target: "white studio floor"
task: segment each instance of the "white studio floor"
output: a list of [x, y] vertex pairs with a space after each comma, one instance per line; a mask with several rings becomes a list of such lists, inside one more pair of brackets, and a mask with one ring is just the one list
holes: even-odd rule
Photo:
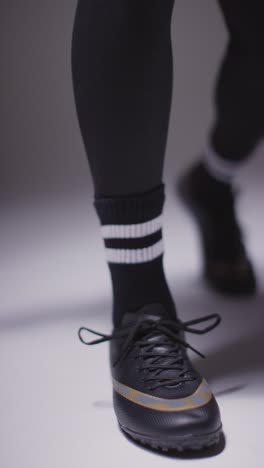
[[136, 467], [166, 467], [174, 465], [222, 467], [233, 466], [257, 468], [263, 466], [262, 442], [264, 411], [264, 349], [263, 340], [264, 320], [263, 316], [264, 294], [263, 200], [264, 190], [259, 179], [241, 199], [240, 209], [248, 246], [259, 277], [259, 291], [256, 298], [244, 301], [224, 299], [208, 290], [199, 276], [200, 270], [199, 245], [193, 223], [175, 198], [170, 186], [164, 215], [165, 265], [168, 277], [181, 317], [195, 317], [212, 312], [220, 312], [223, 318], [222, 325], [204, 337], [189, 336], [190, 342], [207, 355], [207, 361], [195, 360], [214, 390], [221, 409], [225, 435], [225, 448], [218, 454], [210, 452], [201, 457], [165, 455], [143, 449], [128, 441], [118, 430], [112, 406], [107, 343], [86, 349], [78, 340], [77, 331], [82, 324], [109, 333], [111, 326], [111, 298], [110, 281], [104, 259], [103, 245], [99, 233], [97, 219], [91, 205], [91, 197], [83, 194], [79, 197], [25, 206], [15, 204], [1, 214], [1, 302], [0, 321], [1, 389], [0, 410], [1, 418], [0, 467], [5, 468], [29, 468]]

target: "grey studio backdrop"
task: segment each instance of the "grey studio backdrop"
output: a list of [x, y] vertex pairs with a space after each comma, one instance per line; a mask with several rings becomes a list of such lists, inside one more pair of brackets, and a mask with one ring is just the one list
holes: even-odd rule
[[[1, 376], [3, 380], [1, 404], [0, 448], [1, 466], [7, 468], [37, 466], [64, 467], [73, 466], [85, 456], [85, 451], [74, 438], [70, 439], [49, 415], [51, 410], [46, 404], [46, 391], [52, 401], [55, 392], [61, 390], [64, 397], [52, 406], [53, 415], [60, 411], [64, 416], [64, 404], [68, 407], [69, 394], [74, 403], [85, 398], [86, 381], [79, 385], [87, 357], [81, 359], [76, 344], [76, 328], [82, 324], [92, 325], [94, 320], [103, 321], [102, 330], [109, 329], [111, 288], [99, 231], [99, 224], [92, 206], [93, 192], [92, 180], [79, 130], [73, 96], [70, 65], [71, 37], [76, 0], [54, 0], [38, 1], [2, 0], [0, 6], [0, 97], [0, 151], [1, 159], [0, 182], [0, 290]], [[165, 213], [165, 264], [170, 284], [180, 309], [187, 317], [213, 310], [226, 313], [227, 327], [204, 342], [206, 347], [222, 345], [223, 353], [214, 352], [207, 371], [208, 378], [216, 379], [215, 389], [220, 393], [243, 386], [249, 375], [254, 380], [247, 397], [260, 398], [264, 382], [262, 356], [264, 260], [263, 235], [263, 145], [260, 144], [255, 156], [242, 171], [240, 178], [243, 189], [239, 205], [249, 249], [256, 266], [260, 285], [259, 296], [251, 303], [237, 302], [233, 305], [210, 294], [199, 281], [201, 260], [194, 226], [175, 197], [174, 182], [176, 175], [193, 160], [204, 144], [214, 113], [212, 98], [214, 81], [228, 37], [216, 2], [212, 0], [176, 0], [172, 27], [174, 62], [174, 84], [172, 109], [163, 180], [167, 183], [167, 199]], [[258, 467], [256, 449], [253, 460], [250, 451], [244, 454], [245, 466]], [[221, 362], [229, 362], [227, 385], [221, 379], [225, 374]], [[43, 396], [43, 415], [36, 399], [37, 392]], [[27, 420], [22, 431], [14, 429], [18, 421]], [[108, 374], [106, 380], [99, 374], [105, 388], [109, 387]], [[80, 407], [75, 423], [80, 423], [82, 413]], [[71, 451], [63, 455], [64, 446], [71, 447]], [[29, 453], [27, 444], [31, 441], [35, 442]], [[231, 377], [234, 370], [243, 379]], [[36, 413], [28, 411], [29, 400]], [[49, 435], [46, 426], [55, 424]], [[57, 438], [58, 448], [53, 443], [53, 436]], [[42, 417], [42, 430], [37, 422]], [[100, 456], [93, 452], [90, 444], [91, 456]]]

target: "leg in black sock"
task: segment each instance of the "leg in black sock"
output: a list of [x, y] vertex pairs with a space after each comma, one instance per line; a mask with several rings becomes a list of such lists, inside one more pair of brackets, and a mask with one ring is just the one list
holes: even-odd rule
[[226, 161], [241, 162], [251, 154], [259, 140], [263, 136], [264, 126], [264, 63], [263, 59], [264, 47], [264, 31], [263, 24], [264, 4], [258, 0], [250, 2], [242, 2], [238, 0], [218, 0], [223, 13], [230, 36], [229, 42], [225, 56], [220, 70], [216, 88], [216, 121], [211, 133], [211, 143], [217, 154]]
[[[262, 21], [264, 10], [263, 3], [256, 0], [250, 3], [237, 0], [218, 0], [230, 35], [226, 52], [220, 68], [215, 91], [216, 118], [209, 137], [209, 144], [202, 156], [203, 172], [207, 174], [208, 184], [208, 190], [213, 201], [223, 189], [223, 193], [227, 184], [231, 185], [243, 162], [251, 156], [256, 145], [263, 135], [264, 125], [264, 63], [262, 58], [264, 50], [264, 33]], [[205, 175], [202, 182], [206, 181]]]
[[[114, 323], [118, 323], [125, 312], [135, 310], [148, 302], [163, 302], [171, 313], [176, 313], [163, 270], [162, 230], [160, 220], [164, 199], [162, 176], [172, 91], [172, 57], [170, 27], [173, 1], [147, 0], [79, 0], [74, 23], [72, 47], [72, 67], [74, 91], [79, 122], [94, 182], [95, 207], [101, 223], [106, 252], [113, 286], [114, 311]], [[122, 228], [125, 224], [129, 230], [136, 223], [139, 233], [132, 231], [125, 237]], [[112, 226], [116, 231], [115, 237], [108, 237]], [[145, 222], [152, 226], [152, 231], [145, 231]]]
[[216, 120], [212, 129], [208, 147], [201, 156], [200, 160], [180, 180], [180, 193], [188, 204], [196, 218], [201, 235], [204, 258], [204, 268], [206, 276], [212, 286], [224, 293], [231, 294], [252, 294], [256, 288], [256, 280], [252, 265], [248, 258], [235, 209], [236, 193], [233, 186], [234, 178], [241, 165], [252, 153], [263, 133], [264, 125], [264, 65], [263, 58], [264, 41], [263, 18], [264, 8], [262, 3], [256, 0], [250, 3], [237, 0], [219, 0], [230, 35], [229, 44], [218, 77], [216, 89]]
[[[172, 67], [170, 24], [173, 0], [79, 0], [73, 36], [73, 77], [78, 115], [95, 186], [94, 206], [101, 222], [101, 230], [113, 285], [114, 311], [114, 329], [111, 335], [97, 334], [93, 344], [110, 341], [110, 363], [113, 386], [113, 405], [120, 427], [133, 437], [153, 447], [167, 449], [202, 448], [218, 442], [221, 429], [220, 412], [211, 390], [189, 360], [186, 351], [189, 346], [184, 339], [184, 331], [193, 331], [194, 324], [180, 322], [175, 316], [175, 308], [165, 277], [163, 267], [162, 214], [165, 197], [162, 175], [171, 97]], [[197, 334], [213, 329], [219, 321], [219, 317], [211, 315], [202, 321], [207, 327], [198, 327]], [[83, 327], [79, 331], [80, 340], [88, 344], [82, 337]]]
[[74, 91], [79, 122], [94, 182], [95, 196], [114, 196], [129, 195], [146, 191], [158, 186], [161, 182], [172, 92], [172, 57], [170, 31], [170, 24], [173, 5], [173, 0], [162, 1], [158, 0], [79, 0], [75, 18], [72, 45], [72, 67]]

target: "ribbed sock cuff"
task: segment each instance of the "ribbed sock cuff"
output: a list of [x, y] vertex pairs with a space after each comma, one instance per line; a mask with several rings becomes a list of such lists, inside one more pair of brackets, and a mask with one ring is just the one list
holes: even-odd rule
[[118, 197], [95, 197], [93, 203], [98, 216], [102, 225], [117, 224], [124, 224], [122, 225], [141, 223], [151, 220], [159, 216], [162, 212], [165, 199], [165, 184], [161, 183], [160, 185], [149, 191], [134, 195]]
[[125, 197], [98, 197], [94, 199], [94, 206], [101, 223], [101, 232], [105, 247], [106, 255], [108, 262], [117, 263], [137, 264], [150, 261], [162, 255], [164, 249], [162, 235], [162, 213], [165, 200], [165, 187], [163, 183], [153, 189], [143, 193]]

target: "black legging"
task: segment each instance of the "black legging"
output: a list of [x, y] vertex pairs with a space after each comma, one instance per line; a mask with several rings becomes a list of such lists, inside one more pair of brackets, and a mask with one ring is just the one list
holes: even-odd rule
[[[94, 182], [95, 196], [120, 196], [148, 191], [161, 183], [172, 93], [172, 51], [170, 29], [174, 0], [79, 0], [74, 23], [72, 43], [72, 74], [78, 118]], [[241, 160], [250, 153], [263, 133], [264, 123], [264, 68], [263, 51], [264, 47], [263, 4], [258, 0], [243, 2], [239, 0], [219, 0], [230, 35], [230, 40], [216, 86], [216, 120], [210, 136], [214, 149], [225, 158]]]

